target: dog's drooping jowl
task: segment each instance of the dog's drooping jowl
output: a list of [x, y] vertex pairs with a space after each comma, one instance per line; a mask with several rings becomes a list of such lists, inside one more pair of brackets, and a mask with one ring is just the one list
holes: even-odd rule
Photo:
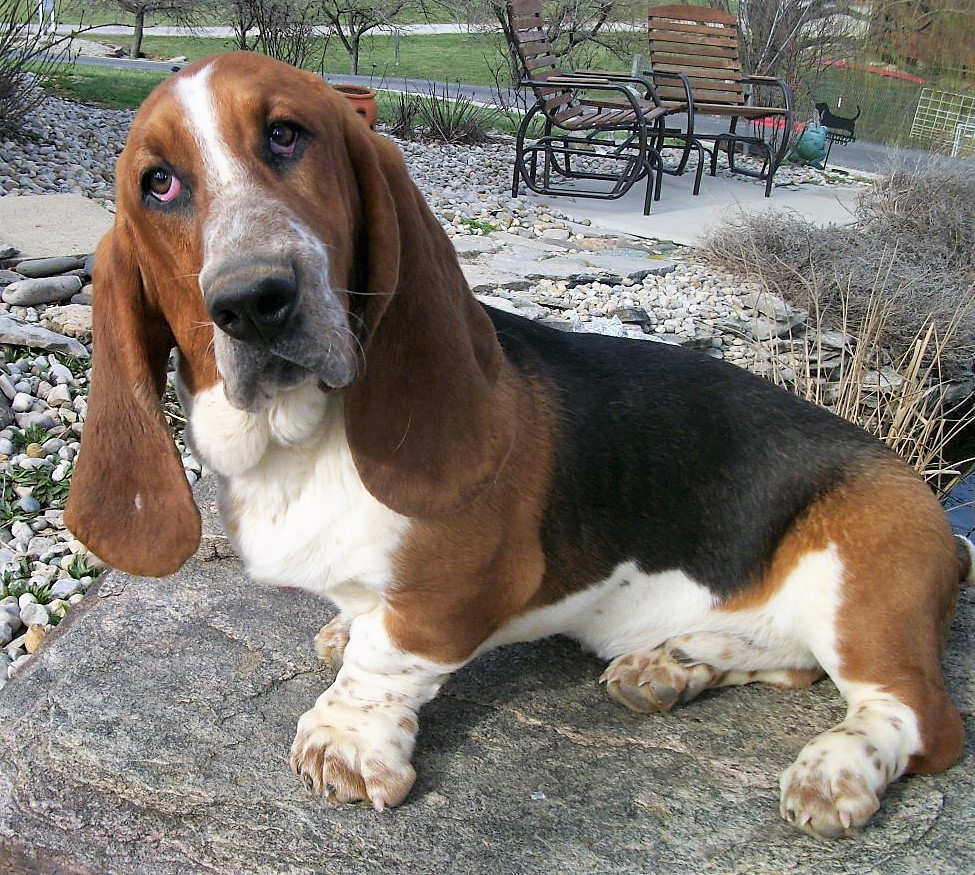
[[933, 494], [893, 453], [854, 427], [729, 364], [671, 346], [558, 332], [481, 306], [469, 291], [450, 242], [412, 183], [397, 147], [370, 130], [322, 80], [254, 53], [221, 55], [189, 66], [157, 89], [139, 111], [117, 168], [117, 216], [96, 255], [94, 364], [87, 422], [66, 518], [74, 533], [114, 567], [137, 574], [169, 575], [193, 554], [200, 536], [200, 519], [159, 404], [171, 349], [178, 350], [178, 385], [193, 451], [218, 479], [225, 526], [254, 581], [306, 589], [333, 601], [341, 611], [316, 642], [340, 667], [334, 682], [299, 719], [290, 762], [312, 790], [335, 802], [368, 801], [378, 809], [404, 802], [415, 780], [412, 756], [420, 711], [455, 670], [490, 648], [560, 632], [573, 637], [608, 662], [602, 679], [611, 698], [637, 712], [664, 712], [710, 688], [758, 682], [800, 688], [828, 673], [848, 704], [841, 723], [811, 740], [781, 777], [781, 815], [806, 831], [834, 837], [867, 823], [889, 783], [905, 773], [945, 770], [962, 751], [963, 726], [943, 686], [940, 659], [960, 580], [972, 574], [971, 545], [954, 538]]

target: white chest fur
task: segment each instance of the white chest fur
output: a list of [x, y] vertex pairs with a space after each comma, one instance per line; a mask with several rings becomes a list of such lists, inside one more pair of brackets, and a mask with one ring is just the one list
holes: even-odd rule
[[253, 579], [274, 585], [299, 587], [329, 598], [351, 617], [377, 605], [393, 576], [392, 558], [410, 521], [382, 505], [366, 490], [359, 477], [346, 440], [341, 392], [325, 394], [310, 384], [284, 394], [268, 409], [255, 414], [236, 410], [227, 403], [220, 383], [184, 402], [189, 416], [192, 445], [200, 460], [219, 475], [235, 545]]

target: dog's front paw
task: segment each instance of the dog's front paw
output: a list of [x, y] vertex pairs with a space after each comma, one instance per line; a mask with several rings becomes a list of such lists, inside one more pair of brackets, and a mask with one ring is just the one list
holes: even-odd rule
[[359, 707], [340, 701], [320, 703], [300, 717], [291, 754], [291, 767], [304, 781], [308, 789], [329, 801], [346, 803], [369, 801], [377, 811], [400, 804], [407, 796], [415, 781], [416, 774], [410, 762], [417, 726], [415, 718], [401, 709], [372, 703]]
[[781, 814], [784, 819], [813, 836], [825, 838], [837, 838], [850, 834], [867, 822], [880, 806], [879, 798], [870, 776], [864, 774], [852, 763], [831, 762], [828, 755], [809, 756], [814, 752], [806, 750], [783, 774], [781, 780]]

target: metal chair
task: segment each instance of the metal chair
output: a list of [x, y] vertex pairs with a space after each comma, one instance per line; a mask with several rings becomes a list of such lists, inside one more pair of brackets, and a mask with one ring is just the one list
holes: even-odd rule
[[[710, 154], [710, 174], [716, 175], [718, 151], [726, 152], [731, 172], [763, 179], [766, 183], [765, 196], [770, 196], [775, 173], [788, 152], [793, 128], [792, 94], [786, 82], [777, 77], [744, 75], [740, 62], [738, 22], [735, 16], [707, 7], [680, 5], [651, 7], [648, 18], [649, 60], [657, 94], [663, 107], [688, 103], [687, 138], [700, 144]], [[695, 120], [700, 116], [717, 116], [730, 120], [729, 131], [717, 134], [694, 132]], [[779, 106], [761, 106], [751, 102], [757, 88], [778, 88]], [[736, 163], [736, 154], [744, 148], [761, 156], [762, 164], [760, 171]], [[751, 123], [751, 132], [739, 131], [740, 121]]]
[[[518, 196], [521, 182], [539, 194], [612, 199], [623, 197], [636, 182], [647, 178], [644, 214], [649, 214], [652, 199], [660, 199], [661, 159], [655, 146], [662, 131], [659, 120], [669, 111], [658, 104], [649, 81], [641, 77], [585, 71], [563, 72], [549, 42], [539, 0], [509, 0], [507, 7], [510, 40], [521, 66], [522, 77], [520, 85], [531, 89], [536, 100], [520, 124], [516, 137], [512, 195]], [[541, 135], [529, 133], [543, 120]]]

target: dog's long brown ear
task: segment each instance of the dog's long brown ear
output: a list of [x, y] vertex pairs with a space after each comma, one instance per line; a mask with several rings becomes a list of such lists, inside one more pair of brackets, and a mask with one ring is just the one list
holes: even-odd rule
[[140, 271], [123, 226], [117, 221], [115, 229], [104, 237], [95, 256], [93, 370], [81, 451], [75, 468], [65, 515], [66, 525], [82, 543], [111, 566], [133, 574], [160, 576], [172, 573], [196, 550], [200, 537], [200, 518], [161, 407], [168, 356], [173, 343], [166, 322], [147, 308]]
[[353, 294], [353, 313], [363, 320], [364, 370], [347, 390], [346, 429], [353, 456], [363, 482], [378, 499], [399, 512], [415, 516], [437, 516], [463, 508], [495, 479], [513, 443], [513, 400], [503, 383], [503, 357], [492, 323], [469, 290], [452, 245], [413, 184], [398, 150], [350, 115], [346, 137], [362, 203], [358, 260], [359, 282]]

